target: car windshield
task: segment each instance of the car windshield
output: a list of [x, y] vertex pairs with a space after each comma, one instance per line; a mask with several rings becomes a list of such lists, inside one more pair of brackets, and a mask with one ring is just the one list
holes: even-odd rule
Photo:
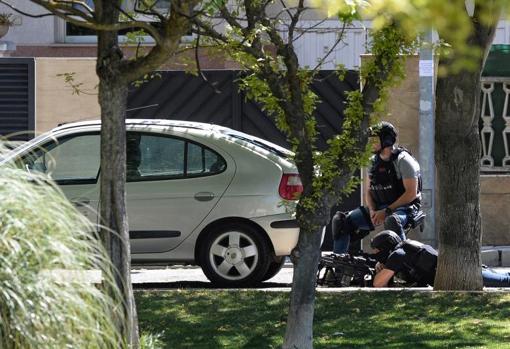
[[227, 135], [234, 138], [247, 142], [270, 152], [280, 157], [285, 158], [290, 158], [294, 155], [292, 151], [289, 150], [267, 141], [246, 135], [238, 133], [229, 132]]

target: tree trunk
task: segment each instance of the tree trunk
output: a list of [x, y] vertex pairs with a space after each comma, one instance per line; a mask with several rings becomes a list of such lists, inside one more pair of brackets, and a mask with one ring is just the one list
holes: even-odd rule
[[[130, 255], [129, 232], [127, 218], [125, 196], [126, 164], [126, 131], [125, 120], [128, 86], [120, 70], [123, 56], [118, 44], [117, 32], [98, 31], [98, 56], [96, 68], [99, 79], [99, 101], [101, 108], [101, 172], [100, 195], [100, 213], [102, 229], [100, 234], [106, 250], [112, 261], [115, 284], [121, 294], [116, 293], [113, 287], [105, 286], [114, 299], [119, 299], [118, 312], [115, 319], [117, 328], [128, 348], [139, 348], [138, 324], [130, 274]], [[98, 16], [105, 21], [115, 21], [118, 16], [117, 6], [111, 2], [107, 1], [97, 8]]]
[[293, 251], [291, 257], [294, 264], [293, 284], [290, 299], [290, 303], [283, 349], [305, 349], [313, 347], [313, 326], [315, 295], [316, 280], [315, 277], [317, 270], [320, 256], [321, 226], [319, 231], [300, 232], [298, 246]]
[[478, 128], [480, 82], [479, 73], [465, 72], [461, 74], [438, 79], [437, 88], [436, 133], [436, 159], [439, 188], [440, 225], [439, 238], [439, 256], [435, 284], [435, 290], [478, 290], [482, 288], [480, 252], [481, 244], [481, 222], [479, 200], [479, 190], [480, 142]]
[[[480, 162], [481, 148], [478, 125], [480, 114], [481, 75], [496, 29], [501, 13], [501, 6], [493, 1], [475, 1], [474, 14], [470, 17], [473, 27], [473, 31], [466, 44], [470, 47], [480, 50], [481, 55], [475, 71], [463, 71], [438, 79], [436, 97], [436, 121], [435, 125], [436, 139], [435, 156], [439, 186], [439, 206], [440, 210], [439, 253], [438, 264], [434, 286], [434, 290], [480, 290], [484, 286], [481, 274], [481, 244], [482, 236], [479, 198], [480, 190]], [[453, 58], [442, 58], [439, 63], [441, 67], [451, 68], [458, 52], [453, 48]]]
[[129, 348], [138, 348], [139, 344], [137, 316], [130, 275], [130, 252], [129, 235], [125, 199], [126, 134], [125, 119], [125, 112], [127, 97], [127, 86], [122, 82], [100, 79], [99, 96], [102, 112], [101, 119], [102, 123], [101, 134], [101, 205], [100, 209], [102, 229], [101, 234], [103, 242], [114, 268], [113, 273], [116, 287], [120, 290], [120, 295], [110, 290], [113, 299], [120, 298], [122, 313], [118, 320], [117, 327], [119, 331], [129, 344]]

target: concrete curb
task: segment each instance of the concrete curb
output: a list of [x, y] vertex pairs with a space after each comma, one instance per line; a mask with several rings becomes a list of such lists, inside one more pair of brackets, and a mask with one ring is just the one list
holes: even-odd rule
[[510, 267], [510, 246], [482, 246], [482, 263], [489, 266], [496, 267]]

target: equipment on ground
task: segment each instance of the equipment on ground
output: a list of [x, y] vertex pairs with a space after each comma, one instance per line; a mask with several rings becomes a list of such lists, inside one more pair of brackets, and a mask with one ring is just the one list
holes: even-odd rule
[[332, 253], [321, 257], [318, 268], [317, 277], [317, 285], [331, 287], [371, 287], [373, 282], [373, 278], [375, 274], [375, 267], [376, 261], [371, 258], [366, 254], [359, 255], [341, 254], [336, 254]]

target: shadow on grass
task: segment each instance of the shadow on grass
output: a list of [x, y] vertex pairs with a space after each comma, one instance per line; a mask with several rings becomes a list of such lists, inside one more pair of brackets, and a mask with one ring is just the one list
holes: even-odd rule
[[[314, 348], [510, 348], [510, 294], [493, 293], [481, 294], [451, 293], [416, 293], [408, 292], [347, 292], [317, 295], [314, 328]], [[167, 291], [140, 291], [136, 293], [141, 331], [156, 333], [164, 332], [162, 338], [167, 348], [281, 348], [288, 308], [288, 293], [229, 290], [230, 291], [186, 290], [175, 289]]]

